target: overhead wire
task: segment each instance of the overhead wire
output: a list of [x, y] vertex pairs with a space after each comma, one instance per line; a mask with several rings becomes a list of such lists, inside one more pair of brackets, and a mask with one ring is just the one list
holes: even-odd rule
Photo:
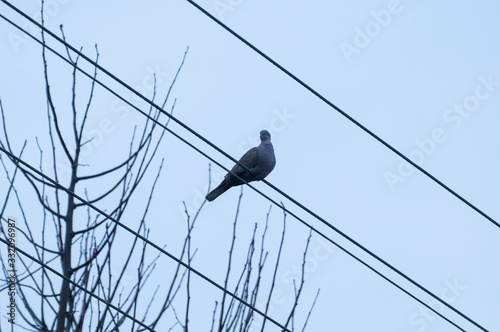
[[[402, 272], [347, 235], [318, 215], [295, 200], [288, 195], [265, 180], [262, 180], [274, 189], [289, 199], [314, 217], [376, 259], [408, 281], [471, 323], [486, 332], [484, 328], [467, 316], [434, 294]], [[174, 117], [121, 80], [99, 65], [46, 28], [35, 21], [21, 11], [11, 5], [7, 1], [1, 0], [50, 35], [55, 39], [76, 53], [119, 83], [131, 91], [151, 105], [166, 115], [186, 129], [201, 139], [234, 162], [239, 163], [235, 159], [192, 129]], [[127, 101], [121, 96], [98, 80], [96, 80], [97, 83], [133, 108], [152, 120], [176, 137], [225, 170], [232, 172], [192, 144], [154, 119], [136, 106]], [[279, 204], [257, 189], [243, 180], [248, 186], [273, 203], [283, 209], [302, 223], [361, 262], [358, 258], [351, 254], [343, 248], [293, 213]], [[43, 46], [46, 47], [65, 61], [76, 68], [84, 74], [93, 79], [90, 75], [46, 45]], [[2, 15], [2, 18], [12, 24], [38, 42], [43, 45], [38, 39]], [[438, 313], [432, 308], [426, 304], [422, 303], [443, 318], [447, 320], [446, 318]], [[246, 168], [246, 166], [240, 165]], [[379, 272], [373, 269], [377, 273]]]
[[[82, 286], [62, 274], [48, 265], [39, 260], [16, 246], [15, 251], [22, 254], [29, 259], [34, 262], [38, 264], [44, 268], [50, 271], [59, 277], [67, 281], [73, 285], [87, 294], [110, 307], [126, 317], [131, 320], [138, 324], [144, 328], [150, 331], [155, 332], [155, 330], [145, 324], [137, 319], [101, 297], [89, 291]], [[2, 238], [0, 238], [0, 241], [4, 243], [9, 246], [9, 242]]]
[[[295, 218], [307, 227], [330, 242], [381, 277], [411, 297], [418, 302], [426, 307], [445, 320], [459, 329], [464, 330], [430, 306], [397, 284], [368, 264], [363, 261], [343, 247], [309, 224], [292, 212], [285, 208], [269, 197], [242, 179], [251, 188], [274, 204], [278, 206]], [[121, 96], [98, 80], [96, 78], [96, 83], [97, 83], [119, 98], [130, 106], [138, 111], [178, 138], [204, 156], [222, 168], [231, 173], [231, 171], [183, 138], [158, 121], [142, 111], [136, 106], [129, 102]], [[393, 270], [401, 275], [418, 287], [463, 317], [471, 322], [475, 325], [481, 327], [479, 325], [456, 309], [454, 308], [420, 285], [407, 276], [401, 273], [396, 268], [392, 267]], [[65, 61], [76, 68], [85, 75], [93, 80], [93, 77], [71, 62], [49, 46], [45, 45], [45, 47]], [[0, 17], [12, 24], [16, 25], [1, 14], [0, 13]], [[41, 43], [41, 42], [31, 35], [24, 31], [34, 39]], [[380, 258], [373, 254], [376, 259], [377, 257], [380, 261], [385, 262]], [[363, 246], [359, 245], [363, 250], [368, 251]], [[0, 149], [5, 152], [7, 150]]]
[[[485, 218], [500, 228], [500, 224], [487, 214], [460, 195], [402, 153], [352, 117], [314, 89], [285, 68], [234, 31], [192, 0], [186, 0], [207, 16], [226, 30], [235, 37], [272, 64], [295, 81], [318, 98], [334, 109], [350, 121], [421, 172]], [[165, 115], [195, 136], [227, 158], [245, 168], [247, 168], [237, 160], [213, 143], [172, 115], [167, 112], [119, 78], [67, 43], [62, 39], [6, 0], [0, 0], [5, 4], [58, 41], [63, 44], [124, 87], [132, 92], [147, 103], [156, 108]], [[309, 209], [263, 178], [263, 182], [301, 208], [310, 213]]]
[[[203, 274], [157, 245], [143, 236], [117, 220], [94, 205], [60, 184], [42, 172], [38, 170], [20, 158], [16, 156], [0, 145], [0, 151], [6, 154], [18, 168], [21, 164], [45, 179], [49, 181], [51, 186], [63, 191], [79, 200], [85, 205], [89, 207], [143, 241], [158, 250], [163, 254], [176, 261], [176, 262], [189, 270], [235, 299], [283, 329], [283, 331], [290, 331], [281, 325], [276, 321], [223, 287], [219, 285]], [[440, 317], [461, 331], [466, 331], [434, 308], [418, 298], [371, 266], [337, 243], [313, 227], [309, 226], [309, 228], [324, 238], [357, 261], [406, 294], [422, 305], [426, 307]], [[487, 330], [478, 325], [478, 327], [484, 331], [488, 331]], [[42, 183], [48, 184], [43, 181]]]
[[[51, 186], [63, 191], [77, 199], [85, 205], [91, 208], [107, 219], [111, 221], [133, 235], [146, 243], [184, 267], [201, 278], [241, 303], [253, 311], [264, 317], [285, 331], [291, 332], [291, 331], [272, 318], [263, 313], [263, 312], [250, 304], [232, 292], [221, 286], [211, 279], [188, 264], [184, 262], [167, 251], [144, 236], [136, 232], [132, 229], [118, 220], [70, 190], [66, 188], [53, 179], [16, 156], [0, 145], [0, 151], [6, 154], [17, 167], [20, 167], [20, 164], [40, 176], [44, 179], [49, 181]], [[40, 182], [47, 184], [46, 182], [42, 181]]]
[[[60, 185], [54, 180], [35, 169], [2, 147], [0, 145], [0, 150], [8, 155], [11, 159], [16, 160], [51, 182], [53, 185], [80, 200], [83, 204], [87, 205], [110, 220], [116, 223], [153, 247], [193, 272], [240, 302], [254, 311], [258, 313], [281, 328], [285, 331], [290, 331], [276, 321], [272, 318], [266, 315], [237, 296], [216, 283], [196, 270], [190, 267], [160, 247], [111, 217], [96, 207], [66, 188]], [[96, 82], [126, 103], [156, 123], [164, 129], [208, 158], [210, 157], [183, 138], [171, 130], [169, 128], [135, 106], [111, 89], [96, 79]], [[87, 73], [56, 51], [50, 47], [45, 45], [45, 47], [65, 61], [76, 68], [82, 73], [90, 78], [92, 78]], [[0, 17], [27, 34], [35, 40], [41, 43], [40, 41], [16, 24], [0, 13]], [[211, 161], [224, 168], [224, 166], [214, 160]]]
[[[344, 111], [313, 88], [262, 51], [226, 25], [202, 7], [192, 0], [185, 0], [228, 32], [255, 52], [273, 65], [300, 85], [329, 106], [334, 109], [343, 116], [366, 133], [421, 172], [461, 201], [498, 227], [500, 228], [500, 224], [491, 217], [462, 196], [427, 171], [402, 153], [365, 126]], [[286, 194], [282, 192], [277, 188], [268, 183], [271, 187], [288, 198]]]

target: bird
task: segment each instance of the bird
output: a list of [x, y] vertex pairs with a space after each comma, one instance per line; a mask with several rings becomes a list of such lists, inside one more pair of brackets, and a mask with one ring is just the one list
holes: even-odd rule
[[259, 181], [263, 179], [274, 169], [276, 162], [273, 146], [271, 142], [271, 136], [268, 130], [260, 130], [260, 145], [251, 149], [244, 154], [239, 161], [224, 178], [222, 182], [216, 188], [206, 195], [206, 201], [212, 201], [232, 187], [244, 184], [245, 182]]

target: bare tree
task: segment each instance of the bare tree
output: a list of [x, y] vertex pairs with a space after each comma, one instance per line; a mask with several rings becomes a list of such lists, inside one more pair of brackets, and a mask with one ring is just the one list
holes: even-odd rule
[[[165, 132], [157, 125], [161, 112], [151, 106], [143, 124], [135, 128], [132, 135], [128, 154], [119, 162], [105, 170], [87, 174], [81, 160], [82, 151], [89, 140], [85, 141], [83, 135], [92, 105], [98, 70], [94, 67], [93, 78], [89, 83], [87, 101], [84, 106], [80, 108], [78, 88], [82, 77], [78, 71], [80, 56], [71, 54], [70, 49], [66, 49], [67, 60], [73, 65], [70, 107], [58, 104], [53, 95], [44, 33], [42, 33], [42, 53], [47, 107], [48, 131], [52, 169], [48, 170], [43, 168], [46, 153], [37, 142], [40, 156], [39, 171], [49, 174], [55, 181], [62, 183], [61, 169], [56, 165], [69, 164], [69, 181], [64, 186], [67, 192], [60, 190], [26, 168], [20, 167], [16, 168], [30, 184], [43, 210], [43, 214], [40, 237], [32, 231], [33, 226], [23, 212], [23, 226], [17, 225], [20, 232], [31, 246], [35, 257], [45, 263], [54, 266], [59, 261], [62, 275], [85, 287], [111, 303], [119, 298], [119, 308], [135, 317], [140, 302], [140, 292], [155, 266], [155, 259], [148, 259], [146, 253], [148, 247], [136, 238], [130, 245], [127, 255], [118, 275], [113, 275], [117, 269], [111, 267], [113, 247], [117, 238], [118, 226], [76, 199], [71, 193], [83, 190], [89, 203], [98, 204], [102, 202], [114, 208], [107, 213], [118, 221], [122, 219], [131, 199], [152, 163]], [[19, 255], [18, 260], [25, 270], [18, 273], [19, 286], [18, 297], [25, 309], [18, 311], [27, 327], [42, 331], [80, 331], [87, 326], [86, 320], [90, 310], [96, 331], [118, 330], [125, 320], [107, 306], [101, 304], [95, 309], [95, 301], [65, 279], [59, 282], [42, 267], [36, 268]], [[136, 231], [147, 238], [149, 232], [145, 223], [156, 184], [162, 168], [163, 160], [160, 165], [141, 219]], [[25, 205], [16, 188], [13, 177], [9, 179], [11, 186], [5, 201], [3, 211], [10, 197], [16, 199], [22, 212]], [[121, 284], [125, 274], [137, 269], [136, 279], [133, 286], [124, 294]], [[9, 138], [4, 110], [1, 104], [4, 138], [0, 144], [13, 153]], [[99, 193], [88, 194], [87, 187], [96, 181], [111, 183]], [[71, 122], [64, 122], [66, 115], [67, 110], [71, 112]], [[56, 241], [46, 241], [50, 235], [55, 235]], [[156, 79], [152, 99], [156, 99]], [[8, 177], [8, 169], [2, 158], [5, 171]], [[99, 55], [96, 45], [96, 64]], [[168, 94], [162, 105], [168, 103]], [[172, 112], [175, 105], [175, 100], [172, 104]], [[154, 319], [160, 320], [161, 314]]]
[[[117, 243], [123, 234], [115, 222], [91, 209], [88, 205], [76, 199], [71, 193], [80, 192], [90, 204], [100, 204], [114, 220], [121, 221], [141, 183], [158, 158], [156, 154], [166, 131], [159, 125], [161, 112], [151, 106], [142, 124], [135, 127], [131, 136], [127, 155], [110, 167], [97, 171], [88, 171], [89, 167], [82, 162], [82, 151], [91, 141], [85, 140], [83, 134], [92, 109], [98, 69], [93, 67], [92, 79], [82, 83], [78, 69], [81, 57], [66, 48], [66, 58], [73, 66], [69, 106], [57, 101], [52, 88], [45, 37], [42, 32], [42, 54], [48, 126], [49, 153], [36, 139], [39, 155], [38, 169], [64, 187], [64, 191], [14, 160], [15, 170], [10, 169], [6, 155], [0, 154], [0, 160], [9, 186], [1, 212], [1, 232], [7, 238], [5, 210], [10, 201], [20, 209], [22, 221], [16, 227], [21, 237], [19, 241], [28, 244], [34, 257], [62, 273], [67, 279], [57, 278], [43, 266], [39, 266], [18, 254], [17, 278], [18, 314], [22, 319], [20, 325], [29, 330], [44, 331], [117, 331], [121, 328], [139, 331], [144, 329], [110, 307], [107, 303], [113, 303], [124, 312], [153, 329], [157, 328], [168, 311], [177, 317], [166, 325], [188, 331], [193, 313], [189, 304], [196, 298], [190, 292], [192, 273], [178, 263], [163, 291], [158, 284], [152, 296], [143, 296], [146, 283], [154, 272], [160, 254], [151, 253], [146, 243], [135, 237], [125, 250], [126, 243]], [[236, 273], [238, 278], [233, 292], [255, 308], [259, 296], [267, 299], [267, 305], [262, 310], [267, 314], [272, 295], [286, 232], [286, 214], [284, 214], [282, 238], [269, 289], [263, 291], [261, 283], [268, 253], [264, 247], [270, 208], [260, 242], [260, 250], [257, 254], [257, 223], [241, 270], [235, 272], [238, 258], [233, 256], [241, 194], [236, 211], [224, 287], [230, 288], [229, 278]], [[225, 294], [215, 303], [211, 331], [248, 331], [254, 322], [255, 310]], [[191, 266], [197, 251], [193, 246], [191, 235], [204, 203], [193, 217], [186, 211], [186, 233], [182, 248], [178, 254], [179, 259]], [[146, 222], [163, 162], [157, 162], [156, 176], [150, 185], [149, 195], [142, 209], [142, 216], [135, 226], [136, 232], [146, 238], [150, 235]], [[30, 200], [19, 187], [27, 183], [31, 187], [41, 210], [40, 225], [35, 225], [25, 212]], [[11, 143], [5, 112], [0, 99], [0, 110], [2, 115], [3, 135], [0, 145], [14, 155], [22, 157], [26, 141], [20, 151], [16, 151]], [[286, 326], [292, 324], [304, 281], [303, 274]], [[170, 103], [172, 113], [176, 102], [169, 101], [170, 90], [184, 63], [187, 50], [161, 107]], [[67, 280], [72, 281], [104, 299], [105, 303], [97, 301]], [[0, 289], [7, 289], [7, 262], [1, 260], [5, 280]], [[69, 164], [69, 177], [62, 176], [61, 164]], [[179, 302], [186, 305], [182, 319], [176, 310]], [[119, 252], [120, 267], [116, 268], [115, 256]], [[83, 104], [78, 101], [84, 92], [88, 93]], [[94, 62], [98, 63], [99, 53], [96, 45]], [[155, 81], [152, 102], [157, 98]], [[100, 191], [96, 192], [95, 182], [107, 184], [97, 187]], [[263, 332], [267, 322], [265, 318], [260, 326]], [[308, 244], [308, 239], [304, 253], [304, 265]], [[174, 304], [180, 293], [184, 297]], [[87, 84], [87, 88], [80, 88], [81, 84]]]

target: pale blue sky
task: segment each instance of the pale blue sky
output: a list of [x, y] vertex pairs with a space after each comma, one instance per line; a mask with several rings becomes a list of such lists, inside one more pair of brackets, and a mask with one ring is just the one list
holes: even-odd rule
[[[99, 1], [55, 0], [46, 25], [55, 33], [63, 23], [68, 41], [92, 57], [96, 42], [100, 48], [100, 64], [132, 86], [151, 96], [151, 72], [157, 72], [160, 96], [164, 95], [187, 46], [191, 49], [174, 91], [177, 117], [237, 159], [253, 145], [261, 128], [270, 129], [278, 163], [268, 180], [436, 294], [455, 294], [451, 304], [491, 331], [500, 331], [499, 229], [417, 171], [410, 171], [395, 155], [182, 0], [158, 1]], [[371, 130], [422, 166], [494, 219], [500, 221], [499, 195], [500, 135], [496, 127], [500, 122], [500, 49], [498, 42], [500, 4], [492, 1], [458, 1], [450, 3], [411, 0], [389, 1], [281, 1], [205, 0], [198, 3]], [[421, 312], [419, 304], [340, 251], [325, 245], [314, 235], [309, 260], [309, 272], [299, 320], [303, 319], [318, 287], [322, 290], [309, 324], [310, 331], [456, 331], [447, 322]], [[34, 137], [45, 135], [39, 124], [46, 123], [40, 46], [23, 38], [13, 27], [0, 20], [0, 94], [17, 148], [28, 138], [27, 161], [39, 161]], [[185, 227], [181, 208], [183, 199], [193, 209], [206, 189], [208, 160], [169, 135], [159, 151], [166, 163], [149, 220], [153, 241], [174, 248]], [[234, 188], [204, 208], [193, 241], [199, 249], [194, 266], [222, 283], [238, 190]], [[106, 159], [110, 150], [126, 151], [132, 127], [142, 119], [102, 89], [97, 90], [88, 136], [96, 136], [85, 160], [96, 169], [114, 161]], [[287, 242], [277, 285], [288, 302], [294, 292], [289, 277], [301, 258], [300, 250], [309, 231], [298, 222], [289, 217]], [[256, 221], [263, 227], [269, 203], [249, 188], [244, 188], [239, 234], [247, 240]], [[287, 207], [370, 263], [428, 303], [432, 301], [287, 201]], [[53, 84], [63, 100], [68, 98], [69, 66], [52, 58], [51, 71], [61, 79]], [[280, 210], [272, 207], [270, 251], [276, 252], [282, 223]], [[171, 128], [229, 167], [230, 162], [174, 124]], [[212, 308], [202, 301], [194, 307], [201, 316], [194, 326], [205, 330], [211, 321]], [[38, 1], [12, 2], [34, 17], [39, 9]], [[198, 296], [208, 298], [217, 292], [199, 280]], [[272, 316], [282, 320], [291, 303], [277, 304]], [[470, 332], [477, 329], [445, 310], [444, 314]], [[261, 182], [255, 186], [278, 201], [284, 199]], [[17, 22], [23, 21], [2, 3], [0, 12]], [[158, 271], [171, 267], [166, 256]], [[224, 174], [216, 165], [212, 167], [216, 177]], [[130, 94], [115, 83], [110, 84], [121, 93]]]

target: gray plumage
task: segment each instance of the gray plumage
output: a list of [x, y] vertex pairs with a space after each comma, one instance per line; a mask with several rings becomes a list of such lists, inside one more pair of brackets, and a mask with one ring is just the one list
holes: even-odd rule
[[237, 186], [246, 183], [239, 178], [241, 178], [248, 182], [262, 180], [274, 169], [276, 162], [273, 146], [270, 141], [271, 137], [270, 133], [266, 130], [262, 130], [260, 133], [261, 144], [257, 147], [251, 149], [243, 155], [239, 161], [242, 165], [246, 166], [246, 168], [236, 164], [226, 176], [219, 186], [209, 193], [206, 197], [207, 201], [212, 201], [233, 186]]

